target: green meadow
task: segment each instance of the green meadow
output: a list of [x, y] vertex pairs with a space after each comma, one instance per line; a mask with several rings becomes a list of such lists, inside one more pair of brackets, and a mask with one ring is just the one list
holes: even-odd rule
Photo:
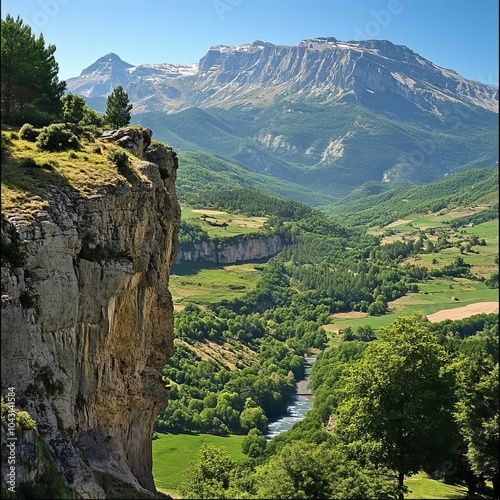
[[219, 436], [208, 434], [158, 434], [158, 439], [153, 440], [153, 475], [156, 487], [160, 490], [179, 494], [184, 477], [185, 472], [195, 460], [198, 452], [203, 445], [206, 444], [226, 449], [230, 456], [235, 460], [243, 460], [247, 457], [241, 452], [241, 447], [244, 436], [237, 435]]
[[[172, 494], [174, 498], [180, 498], [181, 485], [184, 480], [186, 471], [195, 460], [198, 452], [203, 445], [207, 444], [226, 449], [230, 456], [235, 460], [245, 460], [246, 456], [241, 451], [241, 444], [244, 436], [233, 435], [225, 436], [217, 436], [209, 434], [158, 434], [158, 439], [153, 440], [153, 474], [156, 486], [158, 490]], [[432, 479], [422, 472], [405, 479], [405, 483], [411, 491], [405, 495], [406, 499], [465, 499], [467, 491], [465, 486], [447, 484], [441, 481]], [[491, 498], [491, 485], [487, 484], [474, 498], [480, 499], [485, 498]]]
[[239, 297], [254, 289], [260, 277], [259, 264], [243, 263], [245, 264], [221, 265], [214, 265], [210, 267], [204, 267], [192, 265], [188, 266], [173, 266], [169, 287], [177, 311], [191, 303], [199, 305], [215, 304], [221, 301]]
[[467, 497], [467, 488], [463, 485], [446, 484], [442, 481], [432, 479], [423, 472], [405, 479], [405, 484], [410, 490], [409, 494], [405, 494], [405, 499], [424, 499], [428, 500], [453, 499], [460, 500], [458, 499], [473, 498], [479, 499], [488, 498], [492, 498], [492, 489], [489, 482], [482, 488], [478, 489], [474, 497]]

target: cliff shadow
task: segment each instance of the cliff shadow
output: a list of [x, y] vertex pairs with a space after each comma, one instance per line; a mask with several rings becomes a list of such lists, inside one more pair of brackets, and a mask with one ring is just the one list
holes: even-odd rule
[[192, 262], [185, 261], [174, 264], [171, 269], [171, 274], [182, 276], [192, 276], [196, 275], [200, 271], [206, 269], [222, 269], [228, 264], [223, 264], [211, 262]]
[[266, 258], [236, 261], [236, 262], [219, 263], [200, 261], [185, 261], [174, 263], [171, 269], [171, 274], [182, 276], [191, 276], [195, 275], [200, 271], [206, 269], [221, 270], [230, 265], [241, 265], [250, 263], [255, 264], [265, 264], [273, 257], [264, 257]]

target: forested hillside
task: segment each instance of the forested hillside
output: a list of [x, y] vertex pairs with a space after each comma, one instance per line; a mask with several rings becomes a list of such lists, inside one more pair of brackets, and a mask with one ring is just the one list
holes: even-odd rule
[[498, 203], [498, 168], [473, 168], [446, 177], [429, 184], [419, 186], [397, 185], [378, 183], [369, 183], [357, 189], [335, 204], [323, 208], [332, 216], [339, 216], [351, 225], [362, 225], [366, 226], [377, 225], [383, 226], [393, 221], [414, 213], [438, 212], [443, 209], [457, 207], [464, 207], [482, 204]]

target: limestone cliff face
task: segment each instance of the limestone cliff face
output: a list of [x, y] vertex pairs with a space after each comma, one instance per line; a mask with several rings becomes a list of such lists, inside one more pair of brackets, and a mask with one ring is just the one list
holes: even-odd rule
[[211, 240], [181, 247], [178, 253], [176, 263], [189, 262], [208, 262], [228, 264], [244, 261], [259, 259], [270, 257], [275, 255], [282, 250], [285, 244], [285, 239], [282, 235], [274, 235], [264, 236], [249, 238], [250, 237], [240, 236], [218, 240]]
[[[155, 417], [168, 398], [160, 373], [173, 348], [173, 307], [168, 287], [169, 271], [177, 252], [177, 235], [180, 213], [175, 191], [177, 160], [174, 151], [161, 146], [151, 151], [141, 152], [143, 160], [133, 164], [137, 175], [102, 189], [98, 195], [84, 197], [70, 188], [54, 189], [47, 196], [50, 206], [30, 221], [15, 216], [2, 221], [2, 243], [9, 248], [17, 248], [24, 256], [24, 263], [3, 263], [1, 271], [2, 291], [2, 395], [10, 387], [15, 387], [16, 407], [28, 411], [37, 424], [37, 433], [54, 459], [56, 467], [78, 498], [105, 498], [107, 485], [114, 483], [131, 486], [145, 494], [155, 491], [151, 470], [151, 438]], [[35, 481], [47, 468], [37, 458], [37, 443], [29, 431], [22, 435], [17, 452], [16, 482]]]

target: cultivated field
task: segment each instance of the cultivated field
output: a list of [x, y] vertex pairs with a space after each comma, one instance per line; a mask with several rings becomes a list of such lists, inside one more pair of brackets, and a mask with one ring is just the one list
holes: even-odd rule
[[[365, 313], [353, 312], [332, 315], [331, 322], [323, 328], [333, 333], [331, 345], [338, 343], [339, 339], [335, 333], [349, 326], [355, 330], [359, 326], [370, 325], [375, 330], [394, 321], [397, 316], [419, 311], [430, 318], [443, 318], [433, 320], [457, 319], [484, 312], [494, 312], [498, 310], [499, 293], [497, 289], [488, 288], [485, 284], [477, 280], [462, 278], [443, 277], [431, 279], [419, 285], [420, 292], [407, 295], [389, 303], [389, 312], [382, 316], [369, 316]], [[452, 212], [445, 214], [417, 214], [406, 219], [396, 221], [382, 230], [371, 230], [372, 234], [385, 234], [385, 230], [389, 229], [390, 234], [383, 239], [383, 243], [404, 239], [416, 239], [419, 230], [425, 231], [429, 240], [436, 242], [439, 229], [446, 231], [446, 237], [454, 246], [442, 249], [437, 253], [422, 254], [405, 260], [402, 264], [407, 263], [434, 269], [451, 264], [460, 255], [466, 263], [471, 265], [471, 273], [481, 278], [488, 278], [499, 268], [495, 260], [498, 255], [499, 244], [498, 229], [498, 220], [493, 220], [475, 226], [452, 230], [444, 221], [460, 216], [469, 215], [486, 208], [482, 206]], [[472, 245], [469, 251], [461, 251], [459, 247], [465, 245], [475, 235], [480, 240], [484, 239], [486, 245]]]
[[220, 342], [218, 343], [205, 339], [199, 341], [190, 339], [188, 340], [175, 339], [175, 345], [184, 345], [193, 351], [203, 360], [215, 360], [218, 364], [227, 366], [230, 371], [250, 366], [257, 362], [257, 353], [238, 341], [226, 342]]
[[484, 313], [488, 314], [498, 312], [499, 308], [499, 302], [479, 302], [481, 303], [476, 303], [454, 309], [447, 309], [428, 315], [427, 317], [430, 322], [440, 322], [448, 319], [455, 320], [463, 319], [471, 316]]
[[[467, 316], [460, 317], [466, 317], [483, 312], [494, 312], [495, 308], [498, 309], [498, 290], [489, 288], [482, 283], [461, 278], [437, 278], [419, 285], [422, 293], [412, 293], [389, 303], [389, 312], [381, 316], [370, 316], [365, 313], [334, 314], [331, 318], [330, 324], [324, 326], [325, 330], [335, 333], [340, 329], [344, 329], [349, 326], [355, 330], [360, 326], [370, 325], [376, 331], [380, 328], [394, 321], [398, 316], [420, 311], [428, 317], [441, 311], [447, 311], [439, 321], [446, 319], [458, 319], [458, 314], [466, 312]], [[461, 309], [460, 313], [453, 313], [456, 309]], [[463, 308], [468, 305], [467, 311]]]

